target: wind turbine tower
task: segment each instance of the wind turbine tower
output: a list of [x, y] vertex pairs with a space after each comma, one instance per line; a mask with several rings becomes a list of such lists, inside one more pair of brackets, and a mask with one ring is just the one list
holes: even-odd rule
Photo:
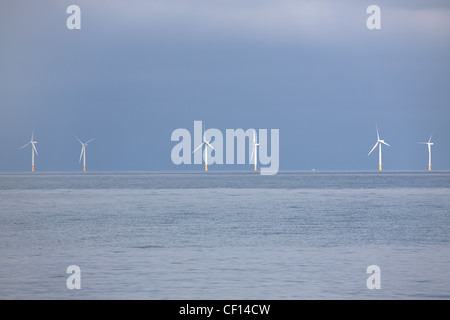
[[432, 142], [431, 141], [432, 135], [431, 135], [428, 141], [429, 142], [417, 142], [420, 144], [427, 144], [428, 148], [429, 159], [428, 166], [428, 170], [431, 171], [431, 146], [435, 144]]
[[215, 150], [213, 146], [210, 144], [210, 140], [206, 140], [205, 137], [205, 133], [203, 133], [203, 142], [191, 153], [193, 153], [200, 149], [201, 150], [203, 150], [203, 145], [205, 145], [204, 155], [205, 157], [205, 171], [208, 171], [208, 164], [207, 157], [208, 149], [207, 151], [208, 146], [214, 150]]
[[81, 162], [82, 157], [83, 159], [83, 172], [86, 172], [86, 146], [88, 146], [88, 143], [94, 140], [96, 138], [91, 139], [88, 141], [84, 143], [77, 137], [75, 135], [75, 137], [80, 143], [82, 147], [79, 162]]
[[37, 142], [38, 141], [34, 141], [34, 130], [33, 130], [30, 142], [29, 142], [23, 146], [19, 148], [19, 150], [22, 149], [31, 144], [32, 148], [31, 147], [32, 159], [32, 172], [36, 171], [35, 170], [35, 158], [34, 154], [38, 155], [38, 153], [35, 145]]
[[386, 144], [384, 145], [391, 146], [388, 144], [383, 140], [381, 140], [379, 135], [378, 128], [376, 128], [377, 132], [377, 141], [376, 143], [372, 149], [369, 153], [368, 155], [370, 155], [374, 149], [378, 146], [379, 148], [379, 171], [383, 170], [382, 169], [382, 157], [381, 144]]

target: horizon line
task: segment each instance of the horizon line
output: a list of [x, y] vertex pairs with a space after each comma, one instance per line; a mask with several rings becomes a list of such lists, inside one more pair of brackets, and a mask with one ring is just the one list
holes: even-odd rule
[[[259, 176], [261, 174], [248, 170], [216, 170], [208, 172], [201, 170], [92, 170], [84, 172], [81, 170], [43, 170], [34, 172], [26, 170], [22, 170], [20, 171], [0, 171], [0, 174], [14, 174], [16, 173], [21, 174], [28, 173], [36, 175], [40, 173], [78, 173], [82, 174], [99, 173], [171, 173], [180, 174], [184, 173], [189, 174], [196, 173], [200, 174], [229, 173], [242, 173], [258, 175]], [[388, 172], [392, 173], [397, 172], [425, 172], [427, 173], [450, 172], [450, 169], [437, 169], [430, 171], [427, 169], [383, 169], [383, 171], [379, 171], [378, 169], [310, 169], [288, 169], [286, 170], [279, 170], [278, 173], [314, 173], [327, 172], [331, 173], [336, 172], [351, 172], [358, 173], [356, 172], [369, 173], [379, 173]]]

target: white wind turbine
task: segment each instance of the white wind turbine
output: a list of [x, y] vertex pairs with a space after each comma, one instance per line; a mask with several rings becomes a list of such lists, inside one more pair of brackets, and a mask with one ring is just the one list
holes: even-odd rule
[[428, 146], [429, 159], [428, 170], [431, 171], [431, 146], [435, 144], [431, 142], [432, 135], [431, 135], [428, 141], [429, 142], [417, 142], [420, 144], [427, 144]]
[[35, 152], [37, 156], [38, 154], [37, 150], [35, 146], [35, 145], [37, 142], [38, 141], [34, 141], [34, 130], [33, 130], [30, 142], [29, 142], [23, 146], [19, 148], [19, 150], [24, 148], [30, 144], [32, 145], [31, 152], [32, 150], [32, 172], [36, 171], [35, 170], [34, 158], [34, 154]]
[[209, 171], [208, 170], [207, 164], [208, 166], [207, 157], [207, 150], [208, 146], [215, 150], [213, 146], [210, 144], [210, 140], [206, 140], [205, 138], [205, 134], [203, 132], [202, 138], [203, 136], [203, 142], [191, 153], [193, 153], [199, 149], [203, 149], [202, 146], [205, 145], [205, 149], [204, 153], [205, 159], [205, 171]]
[[82, 157], [83, 159], [83, 172], [87, 171], [86, 170], [86, 146], [88, 146], [88, 143], [94, 140], [96, 138], [91, 139], [88, 141], [84, 143], [77, 137], [75, 135], [75, 138], [79, 141], [82, 146], [79, 162], [81, 162]]
[[369, 153], [368, 155], [370, 155], [374, 149], [378, 146], [379, 146], [379, 171], [383, 170], [382, 169], [382, 167], [381, 144], [386, 144], [384, 145], [391, 146], [388, 144], [383, 140], [381, 140], [379, 135], [378, 128], [376, 128], [377, 132], [377, 141], [373, 148], [372, 149]]
[[250, 160], [254, 159], [254, 170], [257, 171], [257, 148], [259, 145], [259, 143], [257, 143], [256, 136], [256, 130], [254, 130], [253, 133], [253, 145], [251, 157]]

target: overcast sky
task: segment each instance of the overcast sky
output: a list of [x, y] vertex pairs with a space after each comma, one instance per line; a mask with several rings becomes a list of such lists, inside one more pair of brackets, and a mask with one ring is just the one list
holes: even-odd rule
[[[170, 138], [173, 130], [184, 127], [193, 133], [193, 120], [204, 120], [207, 126], [222, 130], [239, 128], [280, 129], [280, 170], [377, 170], [377, 154], [366, 156], [376, 141], [376, 122], [382, 136], [391, 146], [383, 149], [383, 170], [426, 170], [428, 158], [426, 147], [416, 142], [427, 140], [433, 131], [433, 170], [450, 170], [450, 1], [349, 1], [227, 0], [89, 1], [30, 1], [2, 0], [0, 6], [0, 171], [30, 171], [31, 149], [17, 150], [28, 141], [34, 127], [39, 155], [36, 159], [36, 169], [42, 171], [75, 171], [81, 168], [78, 162], [81, 148], [74, 135], [84, 140], [96, 138], [87, 148], [88, 170], [202, 170], [202, 165], [175, 166], [169, 157], [174, 144]], [[381, 30], [368, 30], [366, 8], [373, 3], [381, 7]], [[68, 30], [66, 7], [76, 3], [81, 9], [81, 30]], [[246, 170], [252, 166], [237, 165], [230, 168]], [[230, 167], [221, 164], [213, 169], [222, 170]]]

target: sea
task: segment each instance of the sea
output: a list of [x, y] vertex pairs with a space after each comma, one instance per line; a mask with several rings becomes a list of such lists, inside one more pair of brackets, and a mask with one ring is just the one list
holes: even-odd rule
[[215, 172], [211, 169], [207, 172], [70, 172], [0, 173], [0, 299], [81, 299], [85, 300], [108, 299], [191, 300], [226, 299], [297, 300], [450, 299], [450, 171], [323, 172], [319, 171], [280, 172], [269, 177], [252, 172]]

